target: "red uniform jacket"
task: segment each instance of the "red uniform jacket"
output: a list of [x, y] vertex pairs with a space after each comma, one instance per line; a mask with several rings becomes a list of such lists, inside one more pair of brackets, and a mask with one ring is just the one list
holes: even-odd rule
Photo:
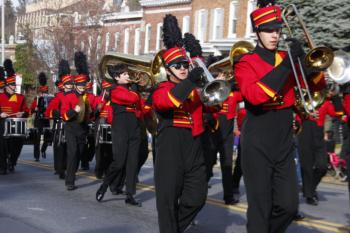
[[[293, 106], [295, 102], [295, 95], [294, 91], [295, 81], [292, 71], [280, 90], [275, 90], [275, 84], [273, 87], [272, 83], [277, 84], [276, 79], [280, 79], [280, 77], [270, 77], [269, 82], [264, 79], [271, 74], [274, 74], [273, 70], [279, 68], [285, 68], [281, 66], [283, 60], [286, 56], [286, 52], [282, 51], [278, 51], [274, 56], [276, 58], [272, 60], [270, 56], [266, 55], [266, 50], [265, 52], [258, 46], [253, 52], [246, 54], [239, 58], [239, 60], [235, 62], [234, 71], [234, 75], [239, 85], [240, 90], [244, 99], [251, 105], [260, 105], [264, 109], [281, 109]], [[308, 83], [311, 89], [318, 90], [324, 88], [325, 82], [322, 75], [313, 79], [313, 82]], [[283, 74], [284, 70], [282, 70], [281, 74]]]
[[240, 131], [245, 117], [247, 113], [246, 109], [245, 108], [241, 108], [238, 110], [237, 117], [237, 122], [238, 130]]
[[204, 130], [203, 125], [203, 121], [202, 117], [203, 113], [203, 107], [198, 94], [196, 90], [193, 90], [186, 100], [183, 103], [178, 100], [171, 94], [170, 90], [175, 87], [174, 83], [168, 81], [159, 84], [157, 89], [154, 92], [152, 97], [153, 107], [160, 117], [159, 128], [161, 129], [167, 127], [175, 127], [188, 128], [192, 129], [192, 135], [197, 136], [201, 134]]
[[340, 116], [335, 110], [335, 108], [331, 102], [330, 100], [326, 99], [325, 101], [318, 110], [319, 117], [317, 119], [310, 117], [310, 119], [316, 122], [318, 126], [323, 127], [325, 122], [326, 116], [327, 115], [331, 116], [332, 117], [336, 117]]
[[226, 115], [227, 120], [230, 120], [236, 117], [236, 111], [237, 113], [236, 107], [237, 109], [237, 103], [243, 101], [243, 99], [241, 93], [237, 91], [233, 91], [235, 92], [231, 92], [229, 96], [222, 104], [222, 106], [219, 112], [213, 114], [217, 119], [219, 116], [220, 115]]
[[111, 101], [104, 101], [104, 102], [101, 109], [100, 117], [105, 119], [108, 124], [112, 124], [113, 118], [113, 110], [111, 105]]
[[343, 107], [345, 112], [347, 116], [350, 116], [350, 93], [344, 93], [343, 96]]
[[141, 118], [142, 116], [142, 104], [140, 95], [136, 92], [130, 90], [124, 86], [120, 85], [117, 85], [111, 92], [111, 102], [117, 106], [118, 106], [118, 109], [113, 113], [115, 114], [119, 112], [134, 112], [137, 118]]
[[[27, 114], [29, 114], [29, 110], [25, 102], [25, 98], [24, 95], [16, 93], [10, 96], [9, 96], [5, 93], [0, 93], [0, 113], [5, 112], [3, 113], [11, 114], [20, 112], [24, 112]], [[17, 116], [9, 116], [13, 118]]]
[[[69, 121], [74, 119], [78, 114], [74, 109], [79, 103], [79, 94], [74, 91], [71, 92], [65, 93], [64, 94], [64, 95], [61, 108], [61, 116], [64, 121]], [[83, 99], [85, 102], [86, 106], [90, 108], [91, 111], [91, 105], [88, 98], [86, 94], [83, 95]], [[90, 115], [86, 113], [84, 121], [87, 122], [89, 121], [90, 117]]]
[[53, 99], [50, 101], [48, 106], [45, 112], [45, 117], [48, 118], [52, 119], [54, 116], [54, 111], [56, 111], [60, 112], [62, 104], [64, 97], [64, 93], [65, 92], [61, 91], [57, 93], [56, 93]]

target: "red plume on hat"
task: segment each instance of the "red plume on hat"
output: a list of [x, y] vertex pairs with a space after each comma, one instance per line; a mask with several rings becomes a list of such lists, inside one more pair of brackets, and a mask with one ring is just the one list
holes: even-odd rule
[[275, 6], [275, 1], [273, 0], [259, 0], [257, 3], [258, 8], [252, 12], [250, 16], [251, 18], [252, 26], [254, 31], [258, 31], [266, 29], [270, 29], [281, 28], [282, 26], [283, 21], [281, 15], [281, 8], [277, 6]]

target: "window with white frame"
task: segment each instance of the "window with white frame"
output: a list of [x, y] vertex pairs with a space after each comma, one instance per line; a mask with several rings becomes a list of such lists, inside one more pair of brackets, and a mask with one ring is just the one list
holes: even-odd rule
[[208, 20], [207, 22], [208, 16], [208, 10], [204, 9], [202, 9], [196, 12], [196, 25], [197, 31], [196, 29], [197, 38], [201, 43], [205, 42], [207, 33], [207, 26]]
[[107, 32], [105, 38], [106, 36], [105, 41], [105, 53], [107, 53], [109, 49], [110, 41], [110, 34], [111, 33]]
[[124, 32], [124, 53], [128, 54], [126, 53], [128, 53], [129, 45], [129, 40], [130, 34], [129, 36], [130, 31], [129, 33], [129, 28], [126, 28]]
[[233, 0], [230, 5], [230, 9], [229, 24], [228, 37], [236, 37], [237, 29], [237, 16], [238, 2], [237, 0]]
[[188, 32], [190, 32], [190, 16], [185, 16], [183, 17], [182, 26], [182, 31], [183, 35]]
[[157, 51], [161, 48], [162, 44], [162, 23], [158, 23], [157, 26], [157, 31], [156, 46], [156, 51]]
[[144, 53], [147, 54], [149, 53], [149, 50], [151, 38], [151, 24], [147, 24], [145, 30], [145, 38]]
[[119, 46], [120, 37], [120, 33], [118, 32], [117, 31], [114, 35], [114, 51], [117, 51]]
[[134, 46], [134, 55], [140, 55], [141, 43], [141, 37], [140, 28], [136, 28], [135, 31]]
[[212, 23], [212, 39], [214, 40], [223, 38], [224, 22], [224, 9], [222, 8], [216, 8], [211, 12], [213, 12]]
[[84, 51], [85, 47], [85, 45], [84, 41], [81, 41], [80, 46], [80, 50], [83, 51]]
[[253, 32], [252, 24], [251, 23], [250, 14], [255, 10], [257, 2], [256, 0], [250, 0], [248, 1], [247, 10], [247, 15], [246, 32], [246, 37], [251, 37], [255, 35]]

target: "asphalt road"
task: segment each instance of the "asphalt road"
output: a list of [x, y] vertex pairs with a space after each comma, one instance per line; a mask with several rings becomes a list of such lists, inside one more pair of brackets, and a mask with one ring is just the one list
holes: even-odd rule
[[[77, 181], [78, 189], [70, 192], [65, 189], [64, 182], [53, 175], [52, 152], [50, 146], [47, 155], [48, 159], [43, 159], [39, 162], [34, 162], [32, 152], [32, 146], [25, 146], [23, 150], [15, 172], [4, 176], [0, 176], [0, 233], [113, 233], [158, 233], [157, 217], [153, 179], [153, 168], [151, 160], [147, 161], [140, 174], [137, 194], [137, 198], [142, 201], [142, 208], [126, 206], [124, 202], [124, 196], [114, 196], [107, 192], [103, 202], [99, 204], [95, 199], [95, 193], [101, 181], [96, 180], [93, 175], [92, 169], [88, 172], [79, 172]], [[305, 204], [303, 198], [300, 198], [300, 210], [308, 216], [304, 221], [294, 222], [289, 228], [287, 232], [310, 233], [327, 232], [350, 232], [350, 208], [349, 195], [345, 185], [333, 184], [323, 182], [319, 187], [320, 203], [316, 207]], [[215, 177], [211, 181], [212, 188], [210, 188], [207, 203], [196, 219], [197, 224], [191, 227], [186, 233], [245, 233], [246, 218], [245, 214], [247, 206], [243, 184], [241, 188], [242, 192], [241, 201], [237, 206], [224, 206], [222, 199], [222, 189], [219, 169], [215, 168]]]

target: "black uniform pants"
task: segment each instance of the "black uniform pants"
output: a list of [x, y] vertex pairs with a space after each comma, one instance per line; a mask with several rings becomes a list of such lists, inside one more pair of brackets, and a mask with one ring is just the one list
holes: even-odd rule
[[157, 137], [156, 144], [155, 182], [156, 190], [156, 200], [160, 233], [182, 233], [187, 227], [205, 204], [207, 193], [206, 171], [200, 137], [193, 138], [190, 129], [169, 127], [162, 130]]
[[315, 121], [307, 120], [302, 123], [302, 130], [298, 136], [298, 141], [300, 153], [300, 158], [301, 170], [303, 186], [303, 193], [306, 198], [311, 198], [315, 195], [316, 189], [322, 178], [326, 174], [327, 170], [328, 162], [328, 158], [323, 133], [323, 128], [318, 126]]
[[96, 151], [96, 155], [95, 157], [96, 161], [95, 172], [97, 174], [102, 175], [106, 173], [109, 166], [112, 161], [113, 154], [112, 149], [112, 144], [99, 144], [96, 148], [95, 146]]
[[222, 182], [224, 195], [223, 200], [231, 200], [233, 197], [233, 140], [233, 136], [234, 120], [227, 120], [226, 115], [219, 115], [219, 124], [220, 124], [218, 132], [218, 137], [217, 152], [219, 152], [220, 158], [220, 162], [222, 177]]
[[24, 138], [20, 137], [13, 137], [5, 139], [5, 143], [7, 144], [7, 151], [9, 155], [8, 162], [10, 164], [13, 166], [16, 166], [18, 158], [19, 158], [21, 151], [23, 147], [24, 142]]
[[217, 154], [216, 145], [217, 147], [217, 132], [211, 132], [211, 129], [207, 128], [203, 134], [200, 135], [201, 139], [203, 150], [204, 159], [206, 168], [206, 175], [208, 183], [210, 179], [213, 175], [213, 168], [216, 162], [217, 158], [216, 156]]
[[240, 181], [242, 176], [241, 159], [241, 149], [240, 142], [238, 143], [237, 156], [233, 172], [233, 189], [235, 193], [239, 192]]
[[8, 155], [6, 146], [5, 139], [3, 136], [4, 130], [4, 120], [2, 119], [0, 119], [0, 172], [6, 172], [7, 170], [7, 155]]
[[87, 130], [87, 126], [84, 124], [80, 124], [76, 122], [66, 122], [64, 130], [65, 130], [65, 134], [67, 147], [67, 171], [65, 182], [66, 185], [74, 185], [75, 183], [75, 179], [77, 168], [78, 170], [79, 161], [85, 151], [86, 140]]
[[241, 142], [242, 158], [242, 171], [243, 171], [248, 203], [247, 218], [247, 229], [248, 233], [280, 233], [284, 232], [292, 221], [294, 216], [297, 212], [298, 202], [297, 181], [294, 154], [292, 126], [292, 120], [293, 118], [291, 109], [275, 110], [254, 112], [254, 110], [247, 109], [248, 113], [242, 127]]
[[148, 138], [146, 128], [144, 124], [145, 123], [140, 122], [140, 143], [139, 156], [138, 173], [139, 173], [142, 167], [145, 163], [147, 160], [149, 152], [148, 145]]
[[[40, 127], [35, 135], [34, 142], [34, 157], [35, 159], [39, 159], [40, 157], [40, 152], [42, 153], [46, 152], [49, 142], [49, 138], [50, 136], [48, 132], [45, 132], [43, 128], [41, 127]], [[41, 135], [44, 135], [44, 140], [40, 150]]]
[[112, 141], [113, 159], [104, 178], [103, 183], [104, 188], [107, 189], [108, 186], [112, 185], [116, 187], [115, 183], [116, 184], [121, 184], [123, 179], [123, 169], [125, 169], [125, 176], [126, 192], [132, 195], [136, 193], [136, 184], [138, 168], [138, 162], [140, 142], [140, 128], [138, 120], [134, 113], [122, 112], [123, 113], [113, 114], [112, 131]]
[[350, 201], [350, 121], [348, 121], [346, 126], [345, 124], [343, 127], [344, 131], [343, 132], [343, 143], [340, 155], [341, 158], [346, 160], [347, 165], [346, 170], [346, 174], [348, 178], [349, 199]]

